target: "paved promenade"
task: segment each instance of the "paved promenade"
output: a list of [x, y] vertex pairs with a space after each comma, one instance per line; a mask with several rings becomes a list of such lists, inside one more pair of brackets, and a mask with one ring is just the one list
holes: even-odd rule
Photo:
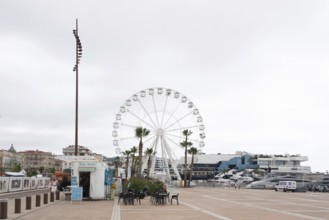
[[304, 193], [288, 193], [265, 190], [227, 189], [219, 188], [192, 188], [188, 189], [171, 189], [175, 193], [179, 193], [179, 206], [174, 201], [174, 205], [167, 204], [160, 206], [156, 206], [151, 204], [148, 197], [142, 200], [142, 204], [128, 205], [118, 204], [118, 201], [83, 201], [83, 203], [60, 200], [38, 208], [34, 208], [27, 213], [25, 209], [21, 214], [14, 214], [13, 211], [9, 211], [8, 219], [43, 220], [74, 219], [85, 220], [83, 219], [112, 220], [198, 220], [279, 220], [299, 220], [303, 219], [322, 220], [329, 220], [329, 193], [314, 193], [310, 192]]

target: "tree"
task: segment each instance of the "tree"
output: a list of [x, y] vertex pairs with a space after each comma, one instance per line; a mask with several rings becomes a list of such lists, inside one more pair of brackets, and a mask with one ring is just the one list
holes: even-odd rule
[[42, 174], [43, 174], [45, 170], [45, 167], [43, 166], [39, 167], [38, 169], [41, 175]]
[[123, 152], [123, 155], [126, 156], [126, 167], [125, 174], [127, 180], [128, 178], [128, 173], [129, 159], [131, 152], [132, 151], [127, 150]]
[[51, 174], [55, 174], [56, 170], [54, 167], [50, 167], [52, 168], [47, 168], [47, 172]]
[[18, 172], [22, 170], [21, 168], [21, 164], [14, 163], [11, 167], [11, 170], [9, 171], [14, 172]]
[[183, 131], [183, 134], [185, 138], [185, 140], [179, 144], [184, 148], [185, 152], [185, 156], [184, 169], [184, 187], [188, 186], [187, 185], [186, 183], [187, 177], [187, 151], [189, 146], [190, 148], [193, 144], [192, 143], [188, 141], [188, 135], [189, 137], [192, 133], [192, 131], [190, 131], [187, 129]]
[[134, 177], [135, 177], [136, 173], [136, 163], [137, 165], [135, 155], [138, 151], [137, 147], [135, 146], [133, 146], [130, 150], [132, 159], [132, 163], [131, 176]]
[[35, 176], [36, 176], [38, 172], [37, 173], [37, 168], [29, 167], [27, 168], [26, 168], [25, 172], [26, 170], [26, 174], [28, 177]]
[[198, 149], [194, 147], [191, 147], [188, 151], [188, 153], [192, 155], [191, 163], [191, 167], [190, 165], [191, 169], [190, 174], [189, 185], [189, 187], [192, 179], [193, 168], [194, 160], [194, 155], [198, 153]]
[[115, 169], [115, 177], [118, 177], [119, 176], [119, 172], [118, 168], [119, 170], [120, 161], [120, 157], [117, 156], [114, 161]]
[[148, 156], [147, 169], [147, 178], [149, 178], [151, 169], [151, 162], [152, 164], [151, 158], [152, 160], [151, 156], [155, 154], [155, 151], [154, 153], [152, 148], [147, 148], [145, 152], [145, 156], [146, 155]]
[[143, 163], [142, 159], [143, 153], [143, 140], [142, 142], [143, 137], [145, 137], [149, 135], [150, 131], [145, 128], [139, 127], [138, 126], [135, 130], [135, 137], [139, 139], [139, 147], [138, 151], [139, 155], [139, 163], [137, 177], [141, 178], [142, 176], [142, 167]]

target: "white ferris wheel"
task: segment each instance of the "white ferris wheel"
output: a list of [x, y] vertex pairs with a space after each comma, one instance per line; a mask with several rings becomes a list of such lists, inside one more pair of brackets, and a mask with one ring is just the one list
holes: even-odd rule
[[[166, 88], [149, 88], [136, 93], [126, 100], [116, 115], [112, 133], [113, 139], [113, 144], [116, 148], [116, 153], [120, 155], [123, 151], [131, 149], [134, 145], [138, 147], [139, 140], [135, 136], [135, 130], [138, 126], [150, 130], [150, 134], [143, 138], [143, 152], [148, 148], [152, 148], [156, 155], [152, 157], [151, 176], [157, 172], [165, 173], [170, 178], [170, 166], [179, 180], [181, 180], [177, 167], [177, 159], [184, 155], [184, 150], [179, 144], [185, 140], [183, 134], [183, 130], [189, 129], [192, 133], [187, 140], [193, 143], [193, 147], [200, 148], [205, 147], [204, 139], [205, 137], [203, 119], [194, 103], [186, 96], [177, 91]], [[144, 157], [143, 163], [145, 169], [148, 158]]]

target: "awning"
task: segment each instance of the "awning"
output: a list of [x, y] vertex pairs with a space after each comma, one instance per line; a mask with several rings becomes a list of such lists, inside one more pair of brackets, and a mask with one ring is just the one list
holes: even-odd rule
[[80, 172], [93, 172], [97, 169], [94, 167], [79, 167], [78, 170]]

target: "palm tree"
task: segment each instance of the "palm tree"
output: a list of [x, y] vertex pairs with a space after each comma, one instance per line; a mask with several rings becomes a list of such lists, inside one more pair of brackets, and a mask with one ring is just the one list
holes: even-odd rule
[[132, 166], [131, 175], [132, 177], [135, 176], [136, 172], [136, 160], [135, 155], [138, 151], [137, 147], [135, 146], [133, 146], [130, 150], [132, 158]]
[[185, 155], [184, 172], [184, 187], [188, 186], [187, 185], [186, 183], [187, 177], [187, 153], [188, 147], [191, 147], [193, 145], [192, 142], [188, 142], [188, 135], [189, 137], [192, 133], [192, 131], [190, 131], [187, 129], [183, 131], [183, 135], [185, 136], [185, 140], [179, 144], [185, 149]]
[[116, 156], [118, 157], [115, 157], [114, 163], [115, 167], [115, 177], [118, 177], [119, 176], [119, 172], [118, 172], [120, 161], [120, 157]]
[[194, 155], [198, 153], [198, 149], [194, 147], [191, 147], [188, 151], [188, 153], [192, 155], [191, 164], [190, 168], [191, 168], [190, 174], [189, 185], [189, 187], [192, 179], [193, 168], [194, 160]]
[[152, 160], [151, 156], [155, 154], [155, 151], [154, 153], [152, 148], [147, 148], [145, 152], [145, 156], [146, 155], [148, 156], [147, 171], [147, 177], [148, 179], [150, 175], [151, 163], [151, 158]]
[[129, 162], [129, 158], [131, 154], [131, 151], [127, 150], [121, 153], [123, 153], [123, 156], [126, 156], [126, 167], [125, 174], [127, 180], [128, 178], [128, 170]]
[[150, 132], [150, 130], [145, 129], [147, 128], [137, 127], [135, 130], [135, 137], [139, 139], [139, 150], [138, 148], [139, 156], [139, 163], [137, 177], [141, 178], [142, 176], [142, 168], [143, 160], [142, 162], [143, 148], [143, 143], [142, 138], [148, 136]]

